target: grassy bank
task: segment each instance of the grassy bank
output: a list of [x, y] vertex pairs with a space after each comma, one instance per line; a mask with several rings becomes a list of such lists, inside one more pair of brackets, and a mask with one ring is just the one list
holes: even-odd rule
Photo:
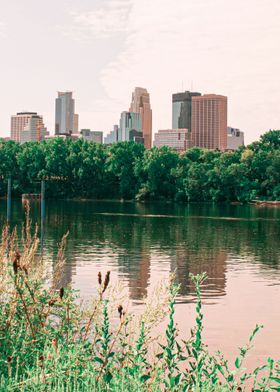
[[[62, 287], [64, 259], [63, 254], [66, 238], [63, 238], [54, 266], [54, 270], [49, 272], [38, 252], [39, 241], [36, 233], [31, 237], [29, 219], [22, 230], [22, 237], [19, 241], [15, 232], [11, 234], [4, 228], [0, 250], [0, 391], [179, 391], [252, 391], [280, 391], [280, 379], [279, 362], [268, 359], [267, 363], [248, 374], [244, 366], [247, 352], [252, 348], [253, 339], [262, 327], [256, 326], [247, 344], [243, 347], [232, 368], [221, 354], [213, 355], [209, 353], [203, 339], [203, 317], [200, 291], [206, 276], [192, 276], [192, 281], [195, 286], [197, 298], [196, 311], [196, 324], [190, 334], [185, 340], [179, 339], [177, 327], [174, 322], [175, 300], [178, 288], [172, 280], [160, 285], [146, 306], [145, 310], [140, 316], [130, 313], [118, 289], [110, 284], [110, 271], [103, 277], [100, 272], [96, 277], [92, 276], [92, 285], [96, 287], [96, 295], [87, 305], [81, 302], [78, 292], [69, 287]], [[166, 320], [166, 328], [158, 338], [153, 331], [162, 320]]]

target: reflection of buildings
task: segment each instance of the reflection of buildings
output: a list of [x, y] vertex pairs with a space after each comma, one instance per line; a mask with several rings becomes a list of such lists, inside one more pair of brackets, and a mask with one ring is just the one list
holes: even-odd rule
[[191, 252], [186, 249], [179, 248], [176, 252], [176, 259], [172, 263], [172, 269], [176, 269], [176, 279], [180, 286], [180, 295], [186, 295], [193, 291], [189, 277], [190, 272], [195, 275], [206, 272], [208, 277], [207, 281], [205, 282], [206, 290], [205, 296], [210, 298], [218, 296], [225, 295], [226, 271], [227, 252], [214, 249], [199, 249], [194, 252]]
[[[189, 279], [190, 271], [194, 274], [206, 272], [209, 278], [202, 291], [205, 298], [216, 298], [225, 294], [228, 252], [242, 258], [247, 265], [257, 259], [258, 272], [264, 264], [266, 271], [279, 271], [279, 238], [280, 234], [279, 211], [275, 209], [259, 209], [248, 207], [186, 205], [148, 204], [90, 202], [78, 203], [70, 202], [48, 201], [46, 211], [45, 253], [48, 260], [54, 263], [57, 251], [57, 245], [65, 233], [69, 230], [65, 256], [67, 260], [63, 284], [73, 281], [73, 275], [79, 274], [78, 279], [81, 284], [82, 293], [97, 286], [97, 273], [100, 268], [111, 269], [124, 284], [128, 286], [130, 298], [135, 301], [143, 299], [150, 287], [168, 275], [170, 271], [175, 271], [177, 282], [181, 284], [180, 295], [183, 300], [193, 295], [194, 290]], [[226, 216], [247, 217], [241, 221], [225, 219]], [[31, 221], [36, 222], [35, 213]], [[4, 201], [2, 209], [7, 207]], [[89, 270], [92, 277], [88, 278]]]
[[147, 291], [149, 284], [150, 277], [151, 257], [150, 251], [147, 249], [142, 249], [137, 256], [132, 254], [133, 255], [118, 256], [119, 268], [123, 276], [128, 282], [129, 293], [130, 299], [134, 301], [141, 300], [147, 296]]

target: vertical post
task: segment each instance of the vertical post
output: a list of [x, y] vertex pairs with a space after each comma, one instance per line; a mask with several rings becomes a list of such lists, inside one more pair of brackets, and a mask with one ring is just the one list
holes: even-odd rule
[[41, 183], [41, 255], [43, 252], [44, 234], [44, 230], [45, 212], [45, 180], [42, 180]]
[[8, 178], [7, 191], [7, 222], [9, 225], [11, 218], [11, 201], [12, 185], [12, 181], [11, 177]]

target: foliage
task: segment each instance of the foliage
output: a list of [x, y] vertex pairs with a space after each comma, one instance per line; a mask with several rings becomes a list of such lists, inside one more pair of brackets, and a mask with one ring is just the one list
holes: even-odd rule
[[[158, 292], [157, 300], [152, 299], [152, 306], [148, 304], [146, 310], [138, 316], [131, 314], [121, 305], [117, 305], [119, 300], [110, 286], [110, 271], [105, 275], [104, 280], [100, 272], [97, 278], [97, 292], [90, 305], [83, 305], [79, 300], [79, 294], [70, 287], [61, 287], [64, 263], [63, 254], [66, 238], [63, 238], [52, 275], [49, 276], [43, 262], [37, 251], [39, 243], [36, 232], [32, 238], [30, 231], [30, 224], [27, 216], [26, 226], [22, 229], [22, 240], [18, 241], [15, 230], [11, 236], [8, 229], [4, 229], [0, 249], [0, 391], [108, 391], [157, 392], [164, 391], [183, 392], [218, 391], [223, 392], [253, 390], [253, 392], [279, 390], [280, 380], [279, 364], [270, 358], [266, 364], [249, 373], [244, 369], [244, 361], [256, 334], [262, 328], [257, 325], [249, 340], [249, 344], [241, 348], [233, 370], [221, 354], [211, 355], [203, 341], [203, 318], [201, 292], [206, 275], [191, 276], [196, 292], [196, 324], [188, 340], [181, 340], [174, 318], [178, 288], [172, 280]], [[158, 340], [152, 331], [167, 315], [168, 320], [164, 334]]]
[[179, 153], [169, 147], [155, 148], [144, 151], [144, 146], [130, 142], [121, 142], [108, 146], [82, 140], [76, 140], [55, 138], [41, 143], [32, 142], [21, 145], [11, 141], [0, 141], [0, 197], [6, 194], [6, 181], [11, 176], [13, 180], [13, 195], [18, 196], [22, 193], [32, 193], [39, 190], [39, 181], [46, 178], [46, 197], [61, 198], [91, 198], [151, 200], [198, 201], [234, 201], [245, 202], [256, 199], [271, 200], [280, 200], [280, 130], [266, 132], [259, 141], [233, 152], [212, 151], [195, 148]]

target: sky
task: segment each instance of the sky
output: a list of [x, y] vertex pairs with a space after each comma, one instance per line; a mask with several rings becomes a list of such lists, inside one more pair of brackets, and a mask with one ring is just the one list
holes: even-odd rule
[[106, 135], [119, 120], [121, 111], [128, 110], [133, 89], [138, 86], [147, 88], [150, 94], [153, 116], [153, 131], [171, 128], [172, 110], [172, 93], [188, 90], [226, 95], [228, 99], [228, 125], [244, 130], [246, 143], [257, 140], [261, 134], [270, 129], [280, 129], [280, 0], [74, 0], [0, 0], [0, 136], [9, 136], [11, 115], [23, 110], [36, 111], [43, 116], [49, 131], [53, 134], [56, 91], [72, 90], [76, 103], [76, 111], [80, 117], [79, 127], [103, 131]]

